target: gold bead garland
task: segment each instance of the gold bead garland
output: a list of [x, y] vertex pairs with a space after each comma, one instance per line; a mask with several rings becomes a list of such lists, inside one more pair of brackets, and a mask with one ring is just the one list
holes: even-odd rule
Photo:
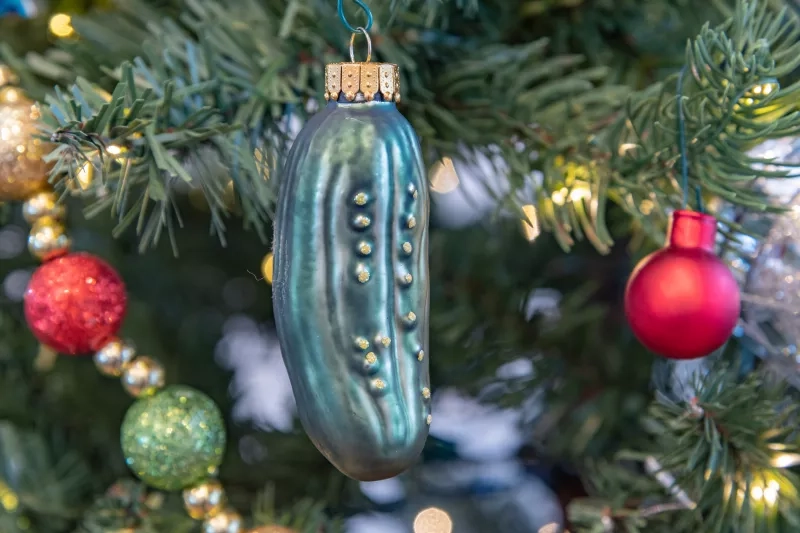
[[[52, 191], [42, 190], [47, 178], [47, 168], [41, 161], [42, 153], [28, 150], [26, 155], [32, 161], [25, 164], [25, 180], [4, 177], [3, 171], [7, 171], [3, 158], [3, 146], [0, 140], [0, 199], [24, 200], [22, 211], [24, 217], [32, 226], [29, 237], [29, 248], [32, 254], [43, 262], [69, 251], [71, 241], [61, 220], [66, 214], [65, 206], [60, 204]], [[165, 372], [163, 366], [153, 358], [137, 354], [132, 344], [115, 337], [111, 339], [93, 355], [93, 359], [98, 371], [105, 376], [121, 378], [121, 382], [126, 391], [134, 397], [145, 397], [153, 395], [165, 386]], [[244, 531], [242, 518], [235, 510], [225, 507], [226, 499], [225, 492], [220, 482], [214, 479], [208, 479], [185, 489], [183, 495], [187, 514], [197, 520], [203, 520], [202, 530], [206, 533], [239, 533]], [[15, 128], [15, 140], [24, 144], [31, 133], [20, 126], [20, 133]], [[9, 77], [0, 64], [0, 84]], [[38, 170], [40, 180], [30, 176], [34, 169]], [[3, 100], [0, 100], [0, 119], [3, 119], [2, 110]], [[2, 122], [0, 122], [0, 131], [4, 131]], [[14, 92], [14, 99], [20, 96]]]
[[64, 218], [66, 210], [64, 204], [58, 202], [56, 195], [50, 191], [41, 191], [31, 196], [24, 202], [22, 210], [23, 216], [28, 223], [33, 224], [36, 220], [46, 216], [59, 220]]
[[113, 338], [103, 347], [94, 354], [94, 361], [97, 368], [102, 374], [111, 377], [120, 377], [133, 361], [136, 355], [135, 349], [132, 345], [117, 338]]
[[69, 252], [71, 245], [71, 238], [66, 234], [66, 230], [63, 224], [54, 218], [49, 216], [42, 216], [33, 222], [33, 225], [28, 238], [28, 246], [30, 253], [42, 261], [46, 261]]
[[[23, 200], [22, 213], [26, 221], [32, 225], [28, 240], [30, 253], [43, 262], [69, 252], [71, 240], [62, 221], [66, 214], [66, 208], [51, 190], [45, 190], [49, 166], [42, 161], [47, 146], [36, 139], [32, 139], [36, 122], [39, 118], [38, 107], [25, 99], [18, 89], [5, 87], [14, 77], [7, 68], [0, 64], [0, 132], [5, 133], [4, 127], [13, 133], [12, 146], [0, 135], [0, 200]], [[163, 366], [153, 358], [143, 355], [137, 355], [135, 346], [115, 336], [94, 354], [93, 359], [98, 371], [105, 376], [121, 378], [121, 382], [126, 391], [134, 397], [145, 397], [153, 395], [165, 386], [165, 372]], [[184, 505], [187, 513], [194, 520], [203, 520], [202, 533], [244, 533], [243, 518], [233, 509], [226, 506], [227, 500], [223, 485], [216, 479], [206, 479], [183, 490]], [[248, 533], [298, 533], [294, 530], [280, 525], [267, 525], [251, 529]], [[265, 260], [261, 269], [267, 279], [271, 283], [271, 254]], [[14, 104], [13, 110], [9, 111], [9, 104]]]

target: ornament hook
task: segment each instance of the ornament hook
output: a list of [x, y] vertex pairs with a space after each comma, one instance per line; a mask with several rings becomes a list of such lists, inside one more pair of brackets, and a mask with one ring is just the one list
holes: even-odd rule
[[358, 33], [362, 33], [365, 37], [367, 41], [367, 52], [366, 63], [369, 63], [371, 61], [372, 51], [372, 42], [367, 30], [363, 27], [358, 27], [354, 33], [351, 36], [349, 48], [351, 62], [355, 63], [354, 50], [355, 39]]
[[[343, 0], [338, 0], [338, 14], [341, 21], [346, 28], [353, 34], [357, 33], [364, 28], [355, 28], [350, 24], [345, 15], [344, 10]], [[353, 0], [365, 13], [367, 18], [367, 21], [364, 27], [366, 31], [370, 31], [372, 29], [373, 21], [373, 14], [367, 5], [361, 0]]]

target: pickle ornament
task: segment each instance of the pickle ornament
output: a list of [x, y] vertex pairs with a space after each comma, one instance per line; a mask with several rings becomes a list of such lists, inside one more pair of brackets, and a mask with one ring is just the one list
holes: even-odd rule
[[294, 142], [285, 164], [277, 214], [274, 249], [273, 300], [279, 338], [302, 423], [311, 440], [336, 468], [354, 479], [369, 481], [392, 477], [412, 466], [423, 448], [431, 421], [428, 358], [428, 237], [429, 197], [418, 138], [409, 122], [398, 112], [395, 102], [400, 101], [398, 66], [368, 61], [326, 65], [326, 107], [312, 117]]

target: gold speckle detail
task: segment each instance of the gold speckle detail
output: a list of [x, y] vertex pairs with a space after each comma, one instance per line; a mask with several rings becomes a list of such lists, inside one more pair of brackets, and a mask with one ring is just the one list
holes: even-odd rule
[[409, 242], [403, 242], [402, 247], [403, 251], [407, 254], [411, 254], [413, 250], [413, 245]]
[[384, 336], [381, 340], [381, 344], [385, 347], [389, 347], [391, 344], [391, 339], [388, 337]]
[[364, 283], [368, 282], [370, 278], [370, 273], [366, 270], [360, 270], [357, 275], [357, 278], [359, 282], [363, 284]]
[[428, 399], [431, 397], [431, 393], [429, 388], [428, 387], [424, 387], [422, 390], [422, 395], [424, 399]]
[[372, 252], [372, 248], [370, 244], [366, 242], [361, 242], [358, 246], [358, 251], [361, 255], [365, 256], [369, 256]]
[[368, 201], [368, 197], [364, 192], [360, 192], [355, 195], [354, 200], [353, 200], [356, 205], [361, 206], [365, 206]]
[[418, 360], [421, 361], [424, 359], [425, 355], [425, 354], [424, 350], [420, 350], [417, 355]]
[[360, 349], [365, 350], [370, 347], [369, 346], [369, 342], [366, 338], [362, 337], [357, 337], [355, 340], [355, 346]]
[[409, 216], [407, 223], [407, 225], [409, 229], [413, 229], [416, 225], [416, 220], [414, 216]]
[[412, 198], [415, 199], [417, 199], [418, 195], [418, 192], [415, 190], [412, 194]]
[[409, 312], [406, 316], [406, 320], [411, 323], [414, 323], [416, 320], [416, 314], [413, 312]]
[[431, 425], [432, 421], [432, 415], [428, 415], [426, 419], [426, 421], [427, 425]]
[[386, 382], [379, 378], [378, 379], [374, 379], [372, 382], [372, 386], [377, 390], [382, 390], [386, 388]]
[[371, 221], [369, 217], [362, 215], [357, 215], [354, 220], [354, 225], [358, 228], [368, 228], [371, 223]]
[[406, 285], [410, 285], [412, 283], [413, 279], [412, 275], [407, 273], [401, 278], [403, 283]]
[[412, 184], [411, 183], [408, 187], [408, 192], [412, 197], [416, 199], [417, 195], [417, 191], [416, 187]]
[[366, 354], [365, 359], [366, 363], [370, 364], [371, 365], [375, 364], [377, 361], [377, 357], [375, 353], [374, 352], [370, 352]]

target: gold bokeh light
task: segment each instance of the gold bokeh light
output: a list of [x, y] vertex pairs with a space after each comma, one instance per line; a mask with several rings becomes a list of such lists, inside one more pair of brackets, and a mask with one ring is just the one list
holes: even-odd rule
[[419, 512], [416, 517], [413, 524], [413, 529], [414, 533], [452, 533], [453, 529], [453, 523], [448, 513], [441, 509], [434, 507], [430, 507]]
[[50, 18], [49, 25], [49, 30], [54, 36], [62, 38], [70, 37], [74, 33], [74, 29], [71, 23], [71, 18], [69, 15], [62, 13], [57, 13]]

